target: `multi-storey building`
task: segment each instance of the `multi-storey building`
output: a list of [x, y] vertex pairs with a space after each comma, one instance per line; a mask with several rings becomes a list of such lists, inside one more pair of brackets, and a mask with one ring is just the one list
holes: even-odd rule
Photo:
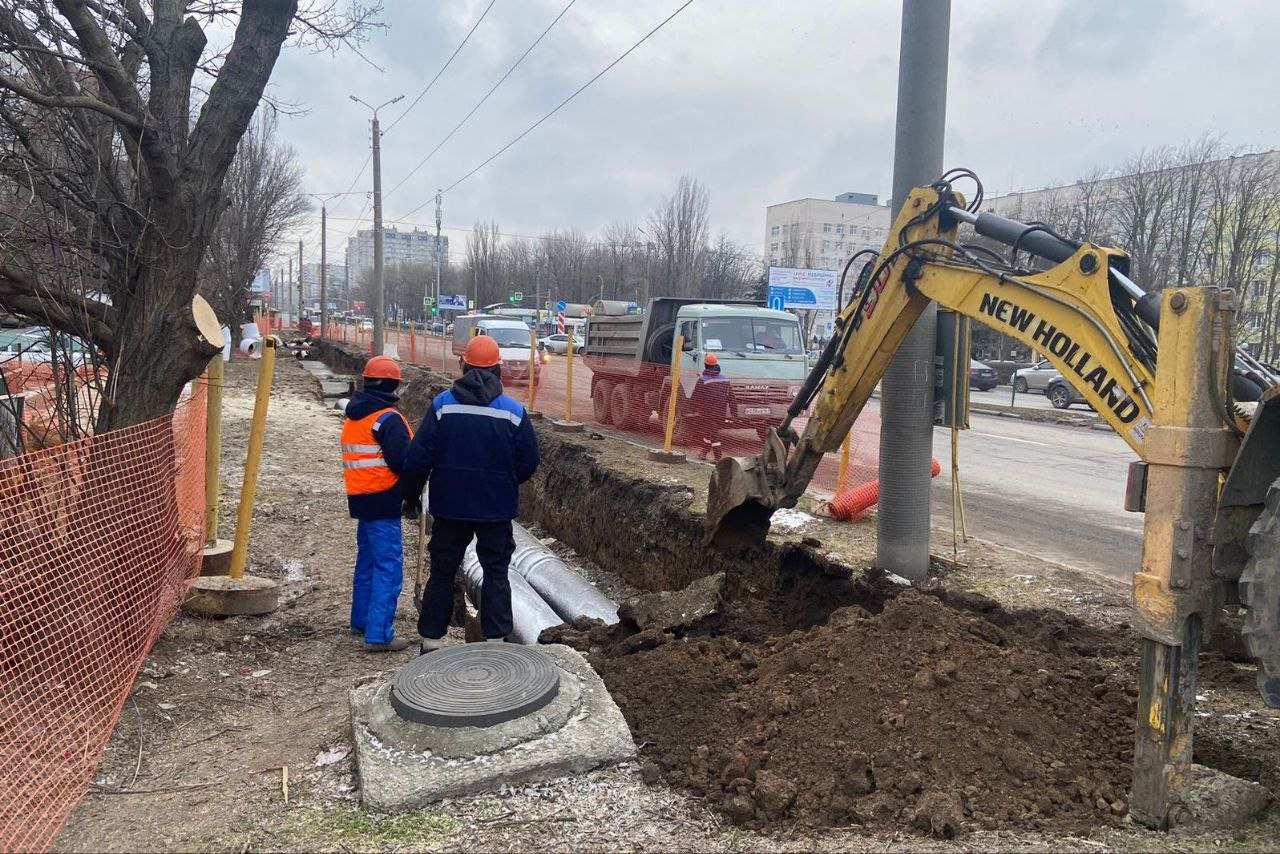
[[[394, 227], [383, 227], [383, 251], [384, 265], [407, 264], [434, 264], [436, 259], [436, 237], [434, 233], [424, 230], [400, 231]], [[372, 229], [358, 231], [347, 240], [346, 263], [347, 279], [352, 289], [358, 288], [365, 272], [372, 269], [374, 265], [373, 243], [374, 233]], [[447, 262], [449, 241], [448, 236], [440, 236], [441, 259]]]
[[853, 254], [864, 249], [879, 250], [883, 245], [890, 223], [889, 207], [880, 204], [877, 195], [847, 192], [830, 199], [805, 198], [768, 206], [766, 212], [765, 239], [768, 263], [773, 266], [796, 267], [814, 269], [839, 269]]

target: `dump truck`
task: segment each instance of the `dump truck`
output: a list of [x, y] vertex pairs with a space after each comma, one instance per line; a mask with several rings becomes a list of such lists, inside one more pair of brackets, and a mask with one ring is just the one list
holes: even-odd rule
[[753, 429], [762, 439], [770, 429], [781, 424], [808, 371], [801, 327], [795, 315], [744, 301], [717, 301], [666, 297], [652, 299], [642, 313], [626, 313], [625, 303], [598, 302], [588, 320], [582, 352], [585, 364], [592, 370], [591, 391], [595, 421], [625, 428], [641, 428], [651, 423], [655, 412], [666, 413], [671, 383], [672, 352], [677, 336], [683, 336], [676, 424], [677, 442], [687, 442], [691, 425], [686, 415], [690, 397], [708, 354], [714, 354], [731, 389], [721, 429]]

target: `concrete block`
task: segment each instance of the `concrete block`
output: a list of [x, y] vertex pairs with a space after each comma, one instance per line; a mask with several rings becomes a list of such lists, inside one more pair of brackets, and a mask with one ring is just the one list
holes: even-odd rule
[[561, 696], [529, 716], [489, 727], [431, 727], [399, 720], [389, 703], [389, 686], [385, 675], [362, 682], [351, 693], [353, 735], [362, 803], [368, 809], [386, 812], [414, 811], [439, 800], [518, 784], [577, 774], [634, 757], [636, 749], [627, 724], [600, 678], [579, 653], [563, 645], [540, 646], [562, 670]]
[[201, 576], [227, 576], [230, 570], [231, 555], [234, 545], [233, 541], [219, 538], [214, 544], [205, 547], [202, 551]]
[[715, 613], [721, 608], [725, 574], [721, 572], [695, 580], [682, 590], [674, 591], [662, 591], [638, 596], [624, 603], [619, 610], [619, 618], [633, 622], [641, 629], [653, 628], [664, 630], [691, 625]]
[[1232, 776], [1218, 770], [1199, 765], [1191, 765], [1184, 787], [1179, 794], [1180, 805], [1171, 811], [1171, 824], [1201, 828], [1233, 829], [1241, 827], [1258, 816], [1270, 806], [1273, 799], [1269, 791], [1260, 784]]
[[585, 426], [582, 422], [559, 420], [555, 420], [551, 422], [552, 431], [566, 433], [579, 433], [584, 431]]
[[350, 383], [344, 379], [329, 379], [320, 381], [321, 395], [324, 398], [337, 398], [348, 397], [351, 392]]
[[683, 452], [677, 451], [668, 451], [656, 449], [650, 449], [647, 453], [647, 457], [650, 461], [668, 464], [680, 464], [686, 462], [686, 456]]
[[226, 616], [261, 615], [275, 611], [278, 606], [278, 585], [271, 580], [247, 574], [238, 579], [233, 579], [228, 575], [202, 576], [195, 579], [183, 604], [184, 610], [204, 616]]

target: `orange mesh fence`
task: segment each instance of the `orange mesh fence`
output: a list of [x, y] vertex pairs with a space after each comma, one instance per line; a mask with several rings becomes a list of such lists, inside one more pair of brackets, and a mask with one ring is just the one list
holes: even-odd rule
[[[760, 453], [768, 427], [780, 424], [808, 368], [803, 358], [765, 360], [721, 358], [721, 385], [712, 388], [697, 370], [681, 371], [672, 446], [693, 457], [752, 456]], [[629, 359], [573, 356], [572, 405], [568, 408], [568, 356], [547, 352], [535, 358], [536, 388], [531, 409], [554, 419], [567, 418], [610, 431], [652, 448], [664, 444], [671, 365], [635, 362]], [[840, 450], [827, 454], [811, 482], [812, 491], [832, 495], [878, 479], [879, 419], [878, 400], [872, 398], [850, 431], [848, 464], [841, 484]], [[401, 360], [457, 376], [460, 362], [450, 336], [398, 329], [387, 324], [385, 342], [396, 347]], [[529, 405], [528, 360], [505, 360], [502, 378], [508, 394]], [[330, 339], [369, 348], [372, 334], [353, 325], [333, 324]], [[802, 415], [792, 425], [802, 433], [808, 419]]]
[[178, 606], [191, 579], [198, 575], [202, 548], [205, 388], [200, 382], [171, 416], [0, 461], [0, 850], [47, 849], [90, 782], [145, 656]]

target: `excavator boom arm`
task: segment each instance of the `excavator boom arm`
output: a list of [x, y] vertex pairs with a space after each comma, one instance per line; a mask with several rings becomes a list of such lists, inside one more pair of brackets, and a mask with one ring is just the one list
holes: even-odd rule
[[[713, 477], [708, 503], [707, 538], [723, 544], [762, 541], [772, 510], [796, 505], [826, 452], [835, 451], [864, 407], [896, 351], [930, 301], [974, 319], [1041, 352], [1141, 457], [1152, 414], [1153, 348], [1148, 359], [1141, 358], [1144, 329], [1130, 295], [1116, 286], [1111, 272], [1127, 267], [1127, 257], [1119, 251], [1087, 244], [1065, 249], [1073, 253], [1045, 272], [1028, 273], [995, 266], [954, 241], [960, 220], [948, 211], [963, 211], [963, 200], [944, 185], [915, 189], [902, 207], [876, 269], [839, 316], [837, 338], [814, 371], [793, 411], [794, 416], [812, 401], [812, 414], [798, 437], [790, 419], [769, 437], [760, 458], [721, 460]], [[924, 365], [918, 381], [932, 383], [932, 366]]]

